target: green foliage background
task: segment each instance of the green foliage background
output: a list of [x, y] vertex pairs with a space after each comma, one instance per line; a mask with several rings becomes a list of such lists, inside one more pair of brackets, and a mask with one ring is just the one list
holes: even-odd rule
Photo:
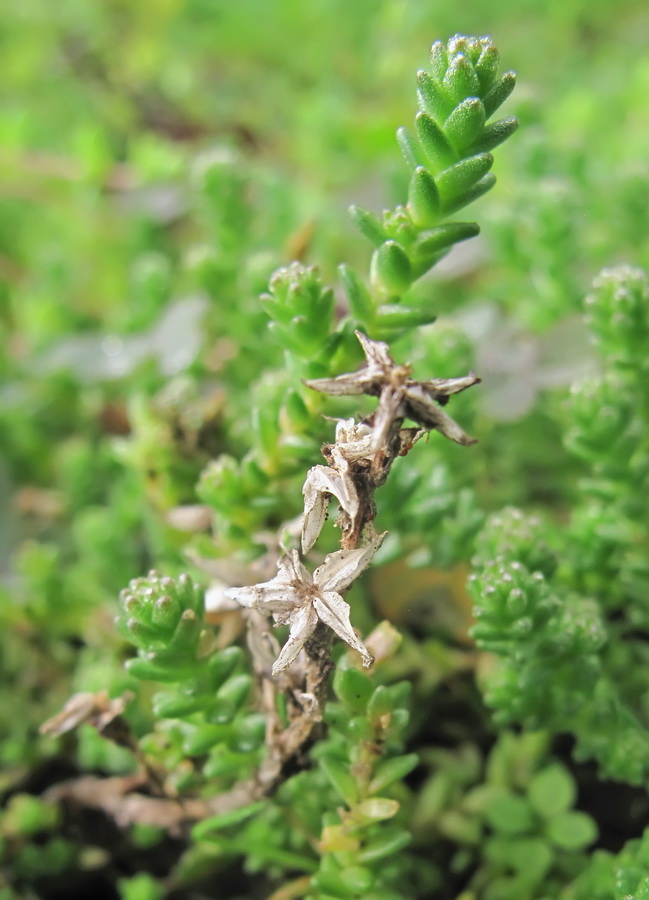
[[[218, 883], [233, 897], [386, 897], [601, 900], [649, 897], [646, 784], [648, 767], [646, 649], [647, 334], [649, 170], [647, 8], [638, 2], [463, 3], [384, 0], [241, 3], [168, 0], [45, 3], [25, 0], [0, 11], [0, 623], [0, 785], [6, 804], [0, 827], [0, 898], [98, 895], [131, 899], [217, 896]], [[38, 726], [75, 691], [136, 692], [128, 720], [153, 758], [165, 756], [180, 789], [202, 789], [186, 766], [188, 733], [171, 726], [162, 752], [149, 701], [151, 691], [122, 666], [131, 653], [114, 623], [120, 589], [152, 567], [176, 577], [198, 558], [255, 555], [258, 534], [300, 513], [302, 479], [331, 430], [319, 411], [338, 416], [341, 408], [299, 392], [299, 378], [319, 375], [270, 336], [261, 295], [273, 270], [297, 257], [317, 267], [344, 304], [336, 270], [340, 261], [366, 272], [370, 252], [345, 212], [351, 202], [379, 211], [404, 200], [408, 176], [393, 135], [414, 113], [414, 71], [426, 63], [429, 43], [456, 33], [491, 34], [519, 84], [505, 111], [520, 117], [520, 131], [495, 153], [498, 185], [469, 212], [483, 232], [411, 292], [411, 304], [441, 317], [435, 325], [394, 340], [395, 358], [413, 360], [417, 375], [447, 377], [477, 368], [485, 384], [454, 404], [454, 415], [481, 443], [467, 451], [433, 438], [418, 445], [379, 494], [379, 525], [391, 532], [374, 578], [354, 598], [354, 624], [365, 634], [383, 617], [401, 629], [404, 643], [371, 684], [394, 692], [387, 762], [419, 754], [414, 773], [400, 772], [391, 790], [401, 809], [386, 831], [371, 823], [361, 862], [319, 853], [303, 835], [338, 827], [337, 806], [354, 804], [337, 773], [367, 751], [373, 735], [346, 720], [365, 717], [338, 682], [329, 715], [331, 731], [307, 771], [286, 782], [277, 798], [245, 821], [207, 825], [181, 857], [181, 842], [136, 828], [125, 843], [75, 823], [39, 798], [47, 787], [75, 774], [131, 772], [133, 758], [86, 727], [58, 741], [38, 735]], [[188, 535], [169, 514], [180, 504], [210, 505], [217, 535]], [[255, 721], [227, 737], [240, 775], [256, 758]], [[480, 651], [471, 642], [465, 581], [472, 560]], [[352, 341], [342, 342], [335, 363], [342, 372], [358, 361]], [[318, 871], [309, 894], [276, 892]], [[597, 346], [591, 346], [581, 318], [586, 294]], [[590, 289], [601, 267], [639, 266], [604, 276]], [[385, 882], [366, 887], [378, 858]], [[213, 755], [212, 778], [230, 777]], [[400, 695], [399, 680], [412, 683], [412, 700]], [[210, 579], [190, 566], [199, 585]]]

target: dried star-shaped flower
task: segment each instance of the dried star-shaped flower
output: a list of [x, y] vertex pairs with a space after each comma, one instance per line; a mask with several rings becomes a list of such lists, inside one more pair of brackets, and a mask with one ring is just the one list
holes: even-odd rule
[[227, 591], [228, 596], [244, 607], [253, 608], [273, 615], [276, 624], [290, 624], [289, 637], [272, 669], [274, 675], [290, 666], [313, 633], [319, 621], [327, 625], [341, 638], [360, 653], [365, 666], [371, 665], [373, 658], [352, 627], [350, 621], [350, 608], [341, 595], [368, 566], [385, 535], [377, 536], [363, 548], [337, 551], [328, 555], [321, 566], [311, 575], [302, 564], [297, 551], [293, 550], [278, 560], [278, 573], [271, 581], [250, 587], [234, 588]]
[[329, 379], [317, 379], [304, 382], [311, 388], [331, 395], [365, 394], [380, 397], [373, 424], [373, 442], [372, 447], [375, 452], [383, 447], [396, 422], [408, 417], [427, 430], [436, 429], [450, 439], [462, 445], [475, 443], [438, 404], [444, 405], [450, 396], [478, 383], [480, 379], [472, 373], [464, 377], [447, 379], [432, 379], [425, 381], [414, 381], [411, 377], [411, 368], [407, 365], [397, 365], [391, 357], [387, 344], [369, 338], [361, 332], [355, 331], [368, 361], [357, 371]]

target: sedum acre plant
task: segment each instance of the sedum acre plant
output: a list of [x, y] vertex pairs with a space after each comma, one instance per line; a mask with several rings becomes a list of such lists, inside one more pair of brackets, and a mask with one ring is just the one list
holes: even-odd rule
[[[137, 151], [168, 180], [192, 165], [189, 211], [166, 194], [174, 229], [138, 222], [156, 248], [137, 263], [137, 290], [156, 315], [114, 318], [114, 335], [56, 347], [41, 356], [42, 374], [50, 374], [46, 398], [60, 441], [52, 475], [38, 452], [44, 440], [33, 383], [15, 381], [34, 421], [7, 424], [9, 463], [43, 485], [26, 496], [41, 523], [16, 554], [20, 602], [6, 605], [19, 642], [6, 650], [14, 696], [2, 714], [9, 723], [25, 697], [37, 707], [41, 738], [15, 724], [4, 751], [6, 804], [0, 820], [0, 899], [101, 895], [131, 900], [214, 898], [281, 900], [643, 900], [649, 897], [648, 800], [649, 753], [646, 604], [647, 354], [649, 279], [642, 269], [621, 265], [597, 276], [574, 334], [589, 332], [595, 348], [569, 377], [530, 376], [527, 394], [553, 387], [510, 423], [508, 401], [518, 393], [499, 390], [483, 337], [491, 311], [472, 307], [460, 289], [448, 303], [435, 266], [480, 231], [457, 215], [495, 186], [493, 152], [516, 131], [518, 120], [499, 111], [516, 85], [490, 37], [457, 36], [433, 43], [428, 66], [417, 74], [418, 113], [396, 136], [408, 169], [394, 180], [402, 202], [380, 215], [354, 204], [350, 219], [371, 246], [368, 260], [350, 243], [348, 259], [335, 269], [329, 252], [320, 269], [308, 264], [310, 228], [271, 250], [258, 236], [281, 229], [292, 191], [227, 149], [181, 162], [169, 147]], [[95, 194], [116, 178], [98, 149], [88, 155]], [[545, 340], [559, 342], [562, 326], [548, 305]], [[170, 300], [177, 283], [189, 291], [182, 301]]]

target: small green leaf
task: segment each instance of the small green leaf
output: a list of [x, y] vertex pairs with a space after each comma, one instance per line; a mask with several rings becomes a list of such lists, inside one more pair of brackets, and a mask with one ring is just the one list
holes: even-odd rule
[[339, 666], [335, 672], [333, 684], [334, 691], [340, 700], [356, 714], [365, 712], [368, 702], [374, 690], [374, 685], [371, 679], [358, 669], [351, 667], [346, 668]]
[[174, 692], [160, 692], [155, 694], [152, 700], [152, 704], [153, 710], [156, 716], [164, 718], [182, 718], [205, 709], [208, 702], [206, 696], [183, 696], [182, 694]]
[[226, 740], [230, 733], [230, 725], [223, 725], [205, 724], [191, 727], [185, 726], [186, 730], [183, 741], [183, 750], [189, 755], [201, 755], [209, 751], [216, 745]]
[[449, 167], [459, 159], [458, 154], [441, 129], [429, 115], [424, 112], [418, 112], [415, 120], [415, 124], [419, 141], [428, 161], [437, 173]]
[[343, 870], [340, 877], [344, 885], [351, 890], [354, 896], [367, 896], [367, 892], [371, 889], [374, 883], [374, 877], [372, 873], [368, 868], [360, 866], [349, 866]]
[[463, 53], [458, 53], [451, 59], [443, 80], [443, 84], [448, 95], [455, 104], [462, 102], [465, 98], [478, 96], [480, 91], [480, 83], [471, 63]]
[[367, 705], [367, 714], [372, 724], [376, 726], [381, 718], [389, 714], [394, 710], [396, 703], [386, 686], [380, 685], [374, 691]]
[[500, 868], [513, 869], [522, 875], [526, 883], [535, 885], [542, 883], [553, 862], [554, 854], [548, 843], [540, 838], [530, 837], [516, 837], [497, 835], [488, 838], [485, 844], [485, 855], [488, 860]]
[[352, 888], [345, 884], [342, 878], [342, 872], [328, 871], [318, 871], [312, 879], [312, 884], [318, 891], [318, 900], [345, 900], [353, 898], [355, 893]]
[[415, 753], [411, 753], [382, 761], [376, 766], [373, 777], [368, 788], [370, 793], [378, 793], [396, 781], [400, 781], [416, 767], [419, 761], [419, 756]]
[[515, 73], [510, 71], [506, 73], [497, 81], [494, 84], [483, 98], [483, 102], [487, 119], [501, 106], [510, 95], [514, 89], [516, 81], [516, 77]]
[[223, 649], [211, 656], [207, 662], [207, 668], [212, 688], [216, 690], [232, 673], [237, 666], [243, 659], [243, 650], [238, 647], [232, 646]]
[[376, 332], [384, 335], [394, 329], [405, 328], [413, 328], [429, 324], [435, 321], [437, 317], [434, 313], [420, 308], [412, 308], [394, 304], [385, 304], [379, 307], [375, 323]]
[[449, 97], [445, 90], [437, 84], [428, 72], [421, 70], [417, 73], [418, 97], [421, 110], [426, 113], [436, 122], [441, 125], [446, 119], [454, 107], [454, 103]]
[[493, 164], [493, 156], [488, 153], [482, 153], [460, 161], [439, 174], [435, 179], [443, 204], [451, 203], [457, 198], [462, 196], [488, 173]]
[[377, 248], [381, 246], [389, 237], [379, 219], [371, 212], [357, 205], [352, 205], [349, 209], [349, 213], [352, 220], [361, 233]]
[[478, 199], [491, 189], [496, 184], [496, 177], [493, 173], [489, 173], [465, 192], [457, 196], [452, 200], [443, 202], [443, 211], [445, 215], [449, 215], [458, 211]]
[[413, 221], [418, 227], [428, 227], [434, 225], [439, 219], [440, 202], [437, 187], [433, 178], [424, 167], [418, 167], [413, 174], [409, 183], [408, 200], [408, 208]]
[[118, 884], [121, 900], [162, 900], [167, 892], [157, 879], [147, 873], [140, 873], [128, 878], [119, 878]]
[[597, 827], [593, 819], [588, 815], [580, 811], [566, 811], [552, 818], [547, 824], [546, 832], [548, 838], [554, 845], [567, 850], [579, 850], [584, 848], [595, 841], [597, 837]]
[[267, 806], [267, 801], [261, 800], [228, 812], [205, 819], [192, 828], [192, 837], [196, 840], [202, 840], [210, 837], [213, 832], [219, 831], [232, 825], [238, 824], [255, 815]]
[[179, 652], [188, 651], [195, 647], [197, 641], [203, 626], [202, 617], [198, 616], [193, 609], [185, 609], [181, 616], [177, 626], [169, 643], [169, 650]]
[[489, 824], [497, 831], [509, 836], [516, 835], [526, 832], [533, 828], [534, 822], [530, 807], [524, 798], [513, 794], [503, 789], [498, 789], [493, 792], [486, 809], [486, 818]]
[[537, 773], [531, 779], [528, 790], [528, 794], [531, 804], [538, 813], [546, 818], [550, 818], [569, 809], [573, 805], [576, 794], [576, 786], [570, 773], [561, 765], [557, 763], [548, 767]]
[[338, 270], [349, 300], [350, 311], [353, 317], [358, 320], [361, 324], [370, 325], [374, 318], [376, 310], [369, 291], [352, 268], [345, 264], [340, 264]]
[[483, 49], [474, 67], [474, 70], [479, 80], [481, 97], [489, 89], [497, 75], [500, 63], [500, 59], [498, 50], [493, 44], [489, 43]]
[[222, 698], [214, 697], [210, 702], [205, 714], [205, 720], [211, 724], [220, 725], [226, 724], [232, 722], [236, 714], [236, 710], [234, 704], [230, 701]]
[[488, 151], [502, 143], [514, 133], [518, 127], [519, 123], [517, 118], [512, 116], [501, 119], [486, 126], [482, 133], [476, 139], [470, 147], [471, 153], [478, 153]]
[[130, 674], [140, 679], [162, 682], [179, 682], [195, 674], [195, 665], [183, 663], [157, 663], [153, 654], [153, 659], [134, 658], [126, 662], [126, 668]]
[[354, 819], [362, 824], [367, 824], [392, 818], [397, 812], [399, 808], [399, 803], [395, 800], [379, 797], [367, 799], [355, 806], [351, 814]]
[[399, 295], [408, 289], [411, 283], [411, 268], [409, 259], [404, 250], [394, 241], [389, 240], [373, 252], [371, 266], [371, 283], [391, 296]]
[[458, 151], [465, 150], [480, 135], [484, 127], [486, 118], [483, 104], [477, 97], [469, 97], [457, 106], [449, 116], [444, 125], [444, 132], [448, 139]]
[[230, 677], [219, 690], [217, 696], [220, 700], [224, 700], [232, 704], [233, 708], [237, 710], [243, 705], [250, 691], [253, 681], [252, 676], [245, 674], [241, 674]]
[[405, 831], [397, 831], [391, 834], [382, 836], [371, 841], [366, 844], [358, 855], [359, 862], [370, 864], [377, 862], [382, 859], [386, 859], [394, 856], [411, 843], [412, 839], [412, 835]]
[[413, 255], [426, 257], [446, 249], [454, 244], [475, 236], [481, 231], [477, 223], [453, 222], [422, 232], [412, 248]]
[[442, 82], [448, 66], [448, 56], [446, 48], [440, 40], [433, 42], [430, 53], [430, 58], [431, 72], [433, 77], [438, 83]]
[[349, 739], [356, 743], [363, 742], [371, 742], [374, 737], [373, 729], [369, 721], [365, 715], [359, 715], [353, 717], [347, 721], [346, 727], [344, 730]]
[[400, 127], [397, 131], [396, 135], [399, 146], [408, 166], [413, 170], [421, 165], [425, 165], [426, 161], [421, 149], [414, 138], [405, 127]]
[[319, 763], [327, 778], [338, 794], [350, 808], [355, 804], [358, 796], [358, 786], [356, 780], [349, 771], [349, 766], [341, 761], [330, 756], [324, 756], [319, 759]]

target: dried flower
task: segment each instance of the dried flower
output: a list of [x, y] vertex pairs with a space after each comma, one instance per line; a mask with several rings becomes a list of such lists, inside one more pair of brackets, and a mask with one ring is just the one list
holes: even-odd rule
[[349, 469], [349, 462], [342, 456], [336, 460], [336, 468], [320, 465], [312, 467], [309, 471], [303, 487], [303, 492], [305, 501], [302, 528], [302, 552], [307, 553], [318, 538], [326, 517], [330, 496], [335, 496], [341, 507], [353, 523], [359, 511], [359, 497]]
[[277, 624], [290, 624], [289, 637], [272, 668], [274, 675], [291, 665], [314, 632], [320, 620], [327, 625], [341, 638], [361, 654], [365, 666], [371, 665], [373, 658], [350, 624], [350, 608], [341, 595], [368, 566], [386, 534], [381, 534], [374, 537], [366, 546], [353, 550], [341, 550], [328, 555], [321, 566], [311, 575], [301, 562], [297, 551], [293, 550], [278, 560], [278, 573], [271, 581], [249, 587], [233, 588], [225, 593], [244, 607], [253, 608], [272, 615]]
[[390, 356], [387, 344], [369, 338], [361, 332], [355, 331], [368, 361], [359, 370], [332, 378], [317, 379], [305, 382], [310, 388], [333, 395], [366, 394], [379, 397], [379, 402], [374, 418], [373, 427], [372, 450], [376, 452], [385, 446], [396, 423], [401, 423], [406, 416], [427, 430], [436, 429], [450, 439], [462, 445], [468, 445], [475, 442], [437, 404], [444, 405], [450, 396], [478, 383], [480, 379], [472, 373], [460, 378], [414, 381], [411, 377], [411, 367], [407, 365], [397, 365]]

